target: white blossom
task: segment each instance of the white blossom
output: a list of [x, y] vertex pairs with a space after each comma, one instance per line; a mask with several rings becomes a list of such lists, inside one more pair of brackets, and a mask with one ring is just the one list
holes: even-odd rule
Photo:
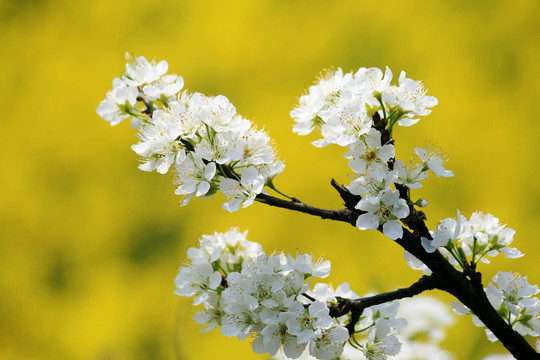
[[144, 86], [142, 89], [145, 96], [149, 101], [153, 101], [158, 100], [165, 101], [174, 100], [174, 96], [180, 92], [184, 85], [184, 81], [182, 77], [175, 74], [168, 74], [170, 75], [165, 75], [156, 81]]
[[[256, 326], [262, 327], [262, 324], [257, 313], [250, 310], [246, 303], [240, 302], [235, 302], [231, 301], [224, 307], [225, 313], [222, 318], [221, 329], [220, 328], [222, 334], [229, 337], [237, 337], [240, 341], [248, 338]], [[223, 297], [230, 295], [231, 294], [222, 294]]]
[[460, 248], [465, 256], [471, 257], [470, 262], [473, 263], [482, 262], [489, 263], [487, 256], [492, 257], [502, 253], [508, 258], [516, 258], [524, 255], [519, 250], [507, 246], [512, 242], [515, 231], [499, 223], [499, 219], [490, 214], [486, 214], [480, 211], [478, 211], [472, 214], [469, 221], [457, 211], [457, 218], [451, 218], [443, 219], [432, 234], [433, 240], [422, 238], [422, 244], [427, 252], [433, 252], [438, 248], [442, 253], [442, 247], [446, 248], [454, 259], [459, 263], [461, 259], [455, 257], [457, 253], [453, 250]]
[[169, 169], [175, 162], [180, 163], [186, 158], [185, 148], [178, 139], [181, 133], [180, 127], [168, 113], [160, 110], [155, 110], [152, 123], [141, 128], [138, 135], [142, 142], [132, 146], [132, 150], [142, 157], [144, 162], [138, 167], [142, 170], [147, 171], [151, 171], [155, 170], [162, 174], [167, 173]]
[[527, 277], [522, 277], [515, 273], [505, 272], [498, 272], [492, 279], [487, 288], [487, 294], [490, 301], [496, 308], [500, 308], [503, 303], [514, 316], [519, 316], [519, 310], [536, 305], [540, 301], [536, 298], [531, 298], [531, 296], [535, 295], [540, 291], [536, 285], [530, 285], [527, 280]]
[[297, 336], [297, 342], [300, 344], [306, 343], [316, 338], [322, 329], [328, 329], [333, 323], [332, 319], [329, 315], [329, 310], [325, 302], [315, 301], [309, 305], [308, 309], [305, 309], [303, 304], [299, 302], [293, 303], [288, 312], [288, 319], [286, 323], [290, 334]]
[[182, 267], [178, 275], [175, 280], [175, 284], [177, 288], [174, 293], [178, 295], [190, 297], [196, 295], [194, 301], [194, 305], [197, 305], [204, 301], [208, 298], [208, 294], [207, 290], [215, 290], [220, 285], [222, 278], [220, 273], [216, 271], [213, 271], [212, 266], [208, 263], [202, 262], [198, 262], [189, 267]]
[[398, 354], [401, 348], [401, 344], [396, 335], [392, 333], [388, 321], [381, 321], [374, 327], [370, 328], [367, 342], [363, 347], [364, 356], [369, 360], [384, 360], [391, 356]]
[[323, 75], [316, 84], [311, 86], [307, 92], [299, 98], [299, 103], [297, 107], [289, 113], [296, 122], [292, 130], [300, 135], [306, 135], [310, 133], [317, 127], [324, 123], [320, 116], [320, 111], [332, 105], [336, 101], [343, 90], [347, 88], [352, 81], [352, 74], [348, 73], [344, 75], [341, 68]]
[[362, 230], [369, 229], [376, 229], [382, 224], [384, 234], [394, 240], [402, 237], [403, 233], [403, 229], [401, 223], [397, 220], [409, 216], [409, 208], [405, 200], [400, 198], [398, 190], [392, 190], [389, 188], [382, 192], [379, 196], [367, 196], [361, 199], [355, 208], [366, 212], [357, 218], [356, 226]]
[[422, 187], [422, 184], [420, 182], [428, 177], [427, 171], [424, 171], [423, 166], [419, 164], [415, 164], [411, 162], [407, 165], [404, 165], [402, 161], [397, 158], [394, 164], [394, 168], [397, 172], [397, 177], [395, 181], [397, 183], [406, 186], [410, 189], [417, 189]]
[[349, 161], [350, 168], [358, 174], [363, 174], [371, 168], [374, 173], [382, 173], [386, 170], [388, 161], [395, 156], [394, 146], [390, 144], [381, 145], [381, 133], [372, 127], [366, 134], [362, 136], [361, 140], [352, 143], [349, 148], [349, 152], [344, 155], [352, 160]]
[[241, 206], [246, 207], [250, 205], [254, 202], [256, 196], [261, 193], [265, 184], [265, 180], [263, 176], [260, 175], [255, 167], [249, 167], [241, 172], [241, 177], [240, 181], [222, 177], [220, 180], [220, 189], [224, 195], [232, 199], [223, 204], [223, 208], [228, 211], [231, 212], [237, 211]]
[[397, 173], [395, 170], [390, 171], [388, 168], [378, 167], [372, 167], [364, 174], [359, 176], [351, 182], [351, 184], [347, 187], [350, 192], [355, 195], [360, 195], [362, 196], [366, 194], [370, 196], [377, 196], [392, 185], [396, 181]]
[[430, 108], [437, 105], [438, 101], [435, 97], [426, 95], [427, 90], [426, 89], [421, 81], [417, 81], [407, 78], [405, 71], [402, 71], [399, 78], [399, 86], [390, 86], [382, 95], [383, 102], [391, 106], [396, 106], [405, 114], [399, 119], [398, 124], [402, 126], [411, 126], [420, 120], [415, 117], [429, 115], [431, 112]]
[[347, 146], [360, 139], [362, 135], [368, 132], [372, 125], [372, 120], [368, 115], [364, 104], [348, 90], [343, 90], [331, 106], [321, 111], [319, 115], [324, 121], [321, 127], [321, 133], [324, 138], [313, 142], [313, 146], [322, 147], [331, 144], [336, 144], [340, 146]]
[[223, 312], [219, 304], [219, 300], [220, 298], [217, 292], [208, 292], [208, 297], [201, 303], [204, 305], [205, 309], [196, 313], [193, 318], [195, 322], [201, 326], [201, 332], [205, 333], [214, 329], [218, 327], [221, 322], [221, 319], [223, 315]]
[[176, 165], [177, 177], [173, 184], [178, 185], [175, 194], [184, 196], [182, 206], [185, 206], [190, 200], [193, 195], [198, 197], [207, 194], [211, 187], [211, 183], [216, 173], [216, 164], [213, 162], [204, 163], [202, 159], [194, 153], [189, 153], [185, 160], [181, 164]]
[[358, 85], [358, 90], [366, 99], [370, 105], [375, 105], [382, 96], [382, 94], [386, 92], [390, 86], [393, 76], [392, 72], [387, 66], [384, 75], [381, 69], [374, 67], [370, 68], [361, 68], [355, 73], [354, 77]]
[[310, 354], [314, 356], [318, 359], [329, 360], [337, 358], [342, 354], [344, 343], [349, 339], [349, 333], [344, 327], [336, 326], [329, 329], [324, 329], [316, 334], [316, 338], [310, 344]]
[[446, 246], [450, 243], [456, 242], [465, 234], [467, 234], [468, 227], [467, 220], [462, 216], [458, 209], [457, 214], [457, 219], [447, 218], [440, 221], [432, 235], [433, 240], [430, 241], [422, 237], [422, 244], [427, 252], [433, 253], [437, 248]]
[[328, 303], [337, 303], [336, 297], [351, 299], [359, 299], [359, 296], [355, 292], [350, 289], [350, 286], [346, 281], [338, 286], [334, 291], [333, 287], [329, 284], [323, 283], [318, 283], [310, 290], [305, 292], [309, 295], [320, 301]]
[[242, 158], [243, 152], [242, 143], [238, 134], [236, 134], [229, 132], [221, 132], [209, 134], [203, 131], [204, 137], [195, 147], [195, 153], [202, 158], [209, 161], [214, 161], [219, 164], [229, 163], [233, 161], [238, 161]]
[[[490, 302], [505, 321], [509, 323], [515, 331], [522, 335], [540, 336], [540, 299], [531, 297], [539, 292], [538, 287], [529, 284], [526, 277], [522, 277], [518, 274], [506, 272], [499, 272], [494, 276], [486, 289], [486, 294]], [[467, 315], [472, 314], [471, 310], [466, 306], [456, 301], [451, 303], [451, 306], [458, 315]], [[493, 342], [498, 338], [488, 329], [484, 329], [489, 340]], [[483, 327], [485, 326], [477, 317], [473, 315], [473, 322], [476, 326]]]
[[130, 86], [117, 77], [113, 81], [113, 89], [107, 92], [105, 99], [99, 105], [97, 109], [97, 114], [105, 120], [110, 122], [111, 126], [117, 125], [123, 120], [131, 116], [130, 109], [135, 107], [137, 102], [138, 90], [136, 87]]
[[415, 148], [415, 152], [422, 161], [425, 167], [429, 168], [437, 177], [451, 177], [454, 175], [452, 171], [445, 169], [443, 165], [447, 162], [440, 150], [434, 150], [429, 153], [425, 150], [421, 148]]
[[290, 266], [294, 269], [301, 273], [306, 277], [315, 277], [324, 278], [328, 276], [330, 272], [331, 268], [330, 261], [325, 261], [321, 258], [314, 263], [311, 256], [307, 254], [298, 254], [295, 260], [289, 255], [288, 261]]
[[480, 261], [489, 263], [486, 257], [482, 257], [484, 254], [492, 257], [497, 255], [500, 251], [508, 258], [517, 258], [524, 255], [518, 249], [507, 246], [513, 241], [515, 230], [507, 228], [505, 224], [500, 224], [499, 219], [495, 217], [491, 214], [487, 214], [481, 211], [476, 211], [471, 216], [469, 223], [470, 231], [472, 236], [467, 237], [463, 239], [464, 244], [468, 245], [469, 251], [467, 252], [472, 252], [472, 248], [475, 247], [477, 253], [481, 256]]
[[283, 312], [279, 314], [277, 321], [270, 323], [261, 331], [261, 336], [254, 340], [253, 345], [254, 351], [259, 354], [267, 352], [273, 357], [279, 350], [282, 345], [283, 347], [283, 351], [287, 358], [295, 359], [299, 357], [307, 346], [307, 344], [298, 344], [296, 336], [289, 334], [286, 322], [286, 313]]
[[148, 84], [158, 80], [160, 77], [166, 73], [168, 69], [168, 63], [164, 60], [156, 64], [155, 65], [155, 61], [149, 62], [145, 57], [141, 56], [136, 58], [134, 62], [126, 64], [126, 70], [125, 75], [123, 79], [128, 85], [137, 87], [144, 84]]

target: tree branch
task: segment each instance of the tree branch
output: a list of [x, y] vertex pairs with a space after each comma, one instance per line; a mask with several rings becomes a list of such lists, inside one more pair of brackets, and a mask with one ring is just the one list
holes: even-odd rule
[[438, 278], [431, 276], [424, 276], [407, 288], [401, 288], [394, 291], [366, 297], [359, 299], [350, 299], [339, 297], [337, 297], [338, 304], [330, 304], [330, 316], [335, 317], [342, 316], [350, 312], [352, 317], [346, 327], [351, 336], [354, 332], [354, 328], [363, 312], [366, 308], [399, 299], [415, 296], [425, 291], [437, 288], [438, 284]]
[[[421, 244], [419, 233], [413, 233], [403, 227], [403, 235], [401, 239], [394, 240], [397, 244], [423, 262], [433, 273], [430, 278], [436, 284], [436, 288], [451, 294], [469, 308], [494, 334], [517, 360], [531, 360], [536, 359], [540, 360], [540, 356], [526, 340], [501, 318], [489, 301], [482, 286], [480, 273], [465, 274], [457, 270], [437, 251], [433, 253], [427, 253]], [[349, 209], [328, 210], [317, 208], [299, 201], [291, 201], [279, 199], [265, 194], [259, 194], [256, 199], [271, 206], [279, 207], [337, 221], [345, 222], [355, 226], [358, 215]], [[356, 311], [354, 315], [356, 319], [351, 315], [351, 323], [356, 324], [362, 312]], [[340, 196], [344, 187], [339, 187]], [[385, 298], [383, 296], [369, 301]]]
[[271, 206], [278, 207], [304, 213], [320, 217], [323, 219], [328, 219], [348, 223], [355, 227], [357, 215], [347, 209], [337, 209], [331, 210], [319, 208], [309, 205], [297, 199], [289, 200], [285, 200], [261, 193], [256, 196], [256, 200]]

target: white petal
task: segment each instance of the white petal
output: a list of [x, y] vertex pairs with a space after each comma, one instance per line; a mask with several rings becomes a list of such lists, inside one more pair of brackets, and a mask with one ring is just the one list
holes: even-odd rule
[[221, 284], [222, 278], [220, 273], [216, 271], [217, 272], [213, 272], [209, 279], [209, 288], [214, 290], [215, 289]]
[[222, 205], [222, 208], [227, 211], [232, 213], [233, 212], [238, 211], [240, 208], [241, 199], [234, 198], [230, 200]]
[[198, 197], [199, 196], [206, 194], [210, 188], [210, 184], [208, 182], [204, 181], [197, 186], [197, 190], [195, 195]]
[[369, 229], [376, 230], [379, 226], [379, 218], [373, 214], [369, 213], [367, 213], [359, 216], [357, 220], [356, 225], [359, 229], [364, 230]]
[[216, 165], [214, 162], [210, 162], [206, 167], [204, 176], [207, 181], [212, 180], [216, 172]]
[[403, 233], [403, 229], [400, 222], [396, 220], [390, 220], [383, 224], [383, 233], [388, 237], [393, 240], [395, 240], [402, 237]]
[[424, 237], [421, 237], [421, 243], [424, 248], [428, 253], [432, 253], [436, 250], [438, 248], [432, 245], [432, 240], [430, 240]]
[[393, 212], [393, 213], [397, 218], [402, 219], [400, 218], [405, 218], [409, 215], [409, 211], [410, 211], [409, 207], [404, 199], [399, 199], [397, 206], [398, 207], [394, 207]]

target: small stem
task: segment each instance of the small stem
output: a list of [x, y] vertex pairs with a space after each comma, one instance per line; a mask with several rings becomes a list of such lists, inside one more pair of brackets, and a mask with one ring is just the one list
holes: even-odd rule
[[372, 325], [367, 326], [362, 329], [355, 331], [355, 333], [360, 333], [369, 329], [375, 325], [375, 323], [370, 324]]
[[379, 98], [377, 99], [378, 101], [381, 106], [383, 112], [383, 116], [384, 120], [388, 120], [387, 117], [384, 105], [382, 101], [383, 100]]
[[267, 186], [279, 194], [285, 197], [290, 200], [294, 199], [293, 198], [285, 194], [277, 189], [273, 183], [274, 182], [271, 182], [267, 184]]
[[356, 345], [360, 350], [362, 347], [363, 346], [359, 343], [358, 342], [355, 337], [354, 334], [349, 338], [356, 344]]
[[345, 326], [349, 332], [351, 337], [355, 332], [354, 328], [360, 319], [361, 315], [366, 308], [395, 300], [396, 300], [417, 295], [425, 291], [434, 289], [438, 287], [438, 278], [431, 276], [424, 276], [408, 287], [389, 292], [353, 300], [346, 298], [337, 297], [337, 304], [330, 304], [329, 307], [331, 317], [340, 317], [350, 312], [351, 316], [349, 323]]
[[476, 264], [475, 258], [476, 258], [477, 239], [476, 237], [477, 236], [473, 236], [473, 243], [472, 256], [472, 260], [471, 262], [473, 265]]

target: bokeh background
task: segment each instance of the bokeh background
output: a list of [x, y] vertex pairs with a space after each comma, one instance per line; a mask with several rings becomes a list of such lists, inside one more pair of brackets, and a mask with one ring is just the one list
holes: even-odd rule
[[[432, 141], [450, 156], [448, 166], [457, 176], [449, 179], [430, 178], [415, 194], [429, 200], [427, 211], [430, 226], [460, 210], [468, 217], [476, 208], [491, 212], [517, 230], [515, 245], [527, 255], [520, 260], [495, 259], [492, 265], [481, 265], [485, 282], [499, 270], [514, 270], [528, 275], [531, 283], [540, 284], [538, 157], [540, 77], [540, 3], [536, 1], [298, 1], [146, 1], [0, 0], [0, 108], [2, 112], [0, 143], [0, 359], [265, 359], [252, 353], [249, 341], [239, 342], [214, 332], [200, 335], [189, 300], [173, 295], [173, 280], [189, 246], [194, 246], [201, 234], [227, 230], [232, 224], [249, 230], [249, 239], [262, 243], [266, 250], [305, 251], [333, 260], [332, 283], [349, 282], [358, 293], [389, 290], [412, 283], [421, 275], [405, 266], [400, 248], [379, 234], [258, 204], [231, 215], [220, 209], [222, 196], [206, 201], [198, 199], [181, 209], [169, 177], [137, 170], [137, 159], [130, 147], [136, 140], [127, 122], [112, 128], [94, 112], [113, 79], [123, 71], [125, 51], [169, 62], [169, 71], [183, 76], [188, 90], [227, 95], [241, 114], [264, 126], [274, 139], [288, 168], [275, 182], [281, 190], [315, 205], [331, 208], [341, 206], [340, 199], [328, 183], [332, 177], [347, 184], [349, 171], [341, 148], [316, 149], [309, 143], [317, 137], [294, 136], [289, 111], [322, 68], [333, 66], [355, 71], [359, 66], [390, 66], [396, 77], [403, 68], [411, 78], [423, 80], [440, 105], [416, 126], [396, 130], [398, 154], [406, 160], [414, 147]], [[473, 326], [470, 318], [461, 317], [443, 345], [459, 359], [478, 359], [492, 352], [504, 352], [502, 346], [486, 342], [483, 330]], [[451, 299], [439, 292], [432, 293], [447, 301]]]

